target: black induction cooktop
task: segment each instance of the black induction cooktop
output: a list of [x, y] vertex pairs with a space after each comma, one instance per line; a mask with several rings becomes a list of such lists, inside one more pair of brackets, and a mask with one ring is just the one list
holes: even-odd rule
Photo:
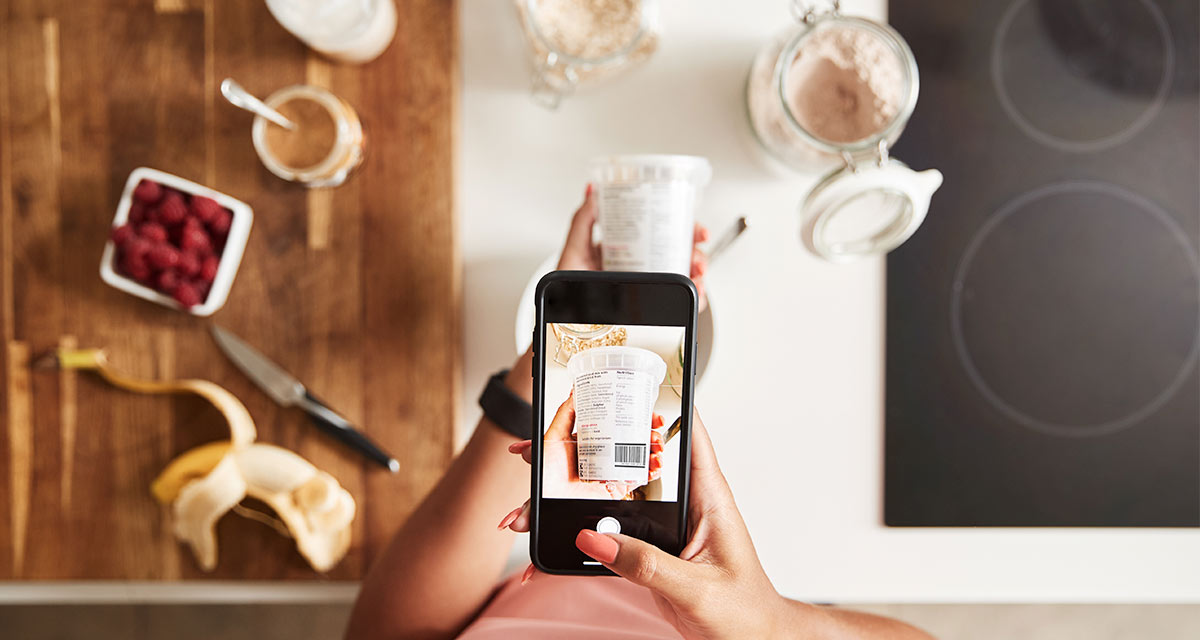
[[909, 42], [920, 66], [920, 102], [894, 153], [916, 168], [938, 167], [946, 176], [921, 230], [887, 259], [887, 313], [885, 523], [894, 526], [1200, 526], [1200, 214], [1200, 2], [1186, 0], [891, 0], [889, 20]]

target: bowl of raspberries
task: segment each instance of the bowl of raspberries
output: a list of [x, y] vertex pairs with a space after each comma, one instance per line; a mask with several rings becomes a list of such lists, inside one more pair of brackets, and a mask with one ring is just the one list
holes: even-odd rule
[[109, 285], [138, 297], [199, 316], [208, 316], [224, 306], [241, 260], [253, 219], [253, 211], [248, 205], [227, 195], [162, 171], [141, 167], [131, 173], [124, 188], [101, 261], [101, 278]]

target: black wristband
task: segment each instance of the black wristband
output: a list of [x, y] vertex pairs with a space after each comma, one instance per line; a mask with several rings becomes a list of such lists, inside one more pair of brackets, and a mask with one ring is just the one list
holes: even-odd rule
[[512, 391], [504, 382], [509, 370], [505, 369], [498, 372], [489, 378], [488, 382], [480, 396], [478, 402], [486, 417], [502, 429], [520, 439], [531, 439], [533, 431], [533, 412], [532, 405]]

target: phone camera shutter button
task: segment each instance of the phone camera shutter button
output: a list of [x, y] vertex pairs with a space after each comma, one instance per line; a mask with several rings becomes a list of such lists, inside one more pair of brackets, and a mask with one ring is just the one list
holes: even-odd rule
[[595, 530], [600, 533], [605, 534], [615, 534], [620, 533], [621, 527], [619, 521], [615, 518], [606, 516], [600, 519], [597, 523]]

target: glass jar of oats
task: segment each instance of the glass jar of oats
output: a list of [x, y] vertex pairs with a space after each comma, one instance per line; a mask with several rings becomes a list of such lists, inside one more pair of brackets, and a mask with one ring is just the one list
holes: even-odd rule
[[660, 34], [658, 0], [515, 0], [532, 64], [534, 68], [532, 90], [534, 101], [553, 110], [580, 85], [616, 75], [647, 59], [657, 48]]
[[548, 323], [557, 341], [554, 354], [554, 361], [565, 366], [572, 356], [582, 351], [603, 346], [621, 346], [625, 344], [627, 337], [627, 330], [623, 327], [613, 325], [570, 323]]

